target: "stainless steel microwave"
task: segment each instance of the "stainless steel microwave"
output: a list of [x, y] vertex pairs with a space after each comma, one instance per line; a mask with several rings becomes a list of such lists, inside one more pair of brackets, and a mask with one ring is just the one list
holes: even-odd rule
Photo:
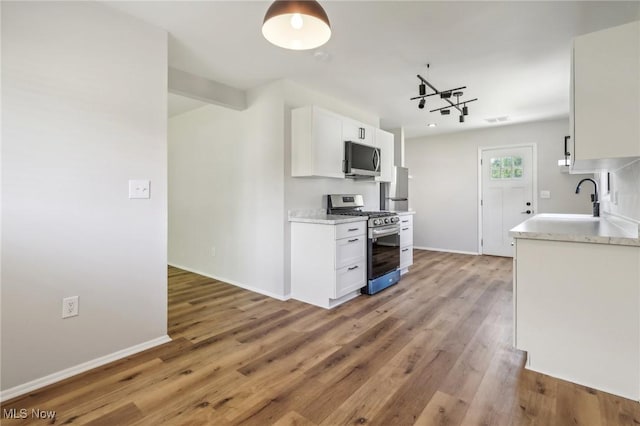
[[343, 171], [347, 177], [359, 177], [380, 176], [381, 153], [379, 148], [361, 144], [350, 141], [345, 141], [345, 155], [343, 165]]

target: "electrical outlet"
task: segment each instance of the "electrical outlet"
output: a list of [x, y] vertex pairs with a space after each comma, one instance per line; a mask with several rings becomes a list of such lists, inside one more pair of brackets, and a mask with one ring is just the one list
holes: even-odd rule
[[62, 318], [66, 318], [76, 316], [78, 315], [78, 306], [79, 300], [78, 296], [63, 298], [62, 305]]

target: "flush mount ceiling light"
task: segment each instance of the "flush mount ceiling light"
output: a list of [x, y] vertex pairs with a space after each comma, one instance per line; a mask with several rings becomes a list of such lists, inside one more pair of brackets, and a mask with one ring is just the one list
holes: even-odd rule
[[274, 45], [287, 49], [298, 50], [314, 49], [326, 43], [331, 36], [331, 30], [329, 20], [325, 11], [317, 1], [311, 0], [276, 0], [271, 4], [264, 17], [262, 32], [265, 38]]
[[[437, 95], [449, 104], [443, 107], [430, 110], [430, 112], [434, 112], [439, 111], [443, 115], [450, 115], [451, 109], [454, 108], [460, 113], [459, 120], [460, 124], [465, 122], [465, 118], [463, 118], [469, 114], [469, 109], [466, 104], [479, 100], [477, 98], [461, 101], [460, 98], [463, 94], [461, 90], [466, 88], [466, 86], [457, 87], [455, 88], [442, 91], [437, 90], [433, 85], [420, 75], [416, 75], [420, 81], [419, 90], [419, 95], [409, 99], [414, 100], [420, 99], [418, 107], [423, 110], [426, 101], [425, 98]], [[426, 93], [426, 85], [434, 92], [432, 93]], [[455, 102], [450, 99], [455, 96]], [[429, 69], [429, 64], [427, 64], [427, 72]]]

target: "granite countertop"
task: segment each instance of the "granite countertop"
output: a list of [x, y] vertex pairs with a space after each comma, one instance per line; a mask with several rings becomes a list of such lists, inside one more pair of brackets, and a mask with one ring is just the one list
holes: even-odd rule
[[[334, 215], [326, 214], [325, 210], [319, 209], [321, 210], [289, 210], [288, 217], [289, 222], [310, 223], [334, 225], [339, 224], [365, 221], [369, 218], [360, 216], [354, 216]], [[401, 216], [410, 215], [414, 215], [416, 211], [404, 211], [400, 212], [393, 212]]]
[[356, 222], [363, 222], [367, 220], [367, 217], [355, 216], [333, 215], [326, 214], [326, 212], [319, 210], [315, 211], [311, 210], [312, 211], [290, 211], [288, 217], [289, 222], [309, 223], [333, 225]]
[[519, 238], [590, 243], [615, 245], [636, 246], [640, 247], [640, 229], [638, 224], [611, 216], [601, 217], [593, 217], [589, 215], [575, 214], [538, 214], [510, 230], [510, 237]]

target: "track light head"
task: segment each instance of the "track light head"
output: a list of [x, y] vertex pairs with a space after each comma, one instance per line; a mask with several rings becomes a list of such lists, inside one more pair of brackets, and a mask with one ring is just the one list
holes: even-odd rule
[[424, 98], [422, 99], [421, 99], [418, 105], [419, 110], [420, 109], [424, 109], [425, 105], [425, 101], [426, 102]]
[[465, 116], [469, 115], [468, 114], [468, 108], [467, 106], [463, 106], [462, 110], [462, 114]]
[[426, 95], [426, 85], [423, 83], [422, 82], [419, 86], [419, 95], [421, 96]]
[[450, 110], [448, 109], [443, 109], [441, 110], [440, 111], [441, 115], [448, 115], [450, 114]]
[[445, 91], [447, 92], [441, 92], [440, 94], [440, 98], [443, 99], [449, 99], [451, 97], [452, 93], [449, 91]]
[[460, 115], [459, 117], [459, 121], [460, 123], [464, 123], [465, 122], [464, 115]]

